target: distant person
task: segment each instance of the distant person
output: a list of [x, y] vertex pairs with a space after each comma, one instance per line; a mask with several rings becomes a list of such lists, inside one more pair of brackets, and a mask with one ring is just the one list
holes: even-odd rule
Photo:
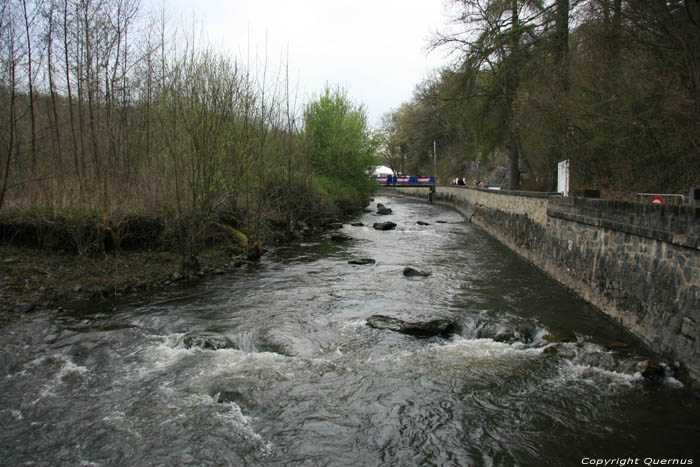
[[463, 186], [467, 185], [466, 184], [464, 178], [462, 177], [463, 178], [458, 178], [458, 185]]

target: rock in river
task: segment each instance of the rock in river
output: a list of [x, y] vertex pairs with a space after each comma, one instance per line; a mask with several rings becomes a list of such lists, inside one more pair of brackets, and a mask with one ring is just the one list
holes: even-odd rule
[[355, 259], [348, 261], [348, 264], [359, 265], [364, 265], [375, 264], [376, 260], [369, 258], [361, 258], [359, 259]]
[[646, 360], [637, 364], [637, 369], [644, 378], [645, 380], [655, 382], [660, 380], [664, 378], [665, 374], [665, 369], [660, 365], [656, 363]]
[[392, 214], [392, 210], [383, 205], [384, 204], [379, 203], [378, 205], [377, 203], [377, 214], [380, 215], [388, 215]]
[[420, 313], [398, 314], [392, 316], [377, 314], [370, 316], [367, 320], [367, 324], [371, 327], [378, 329], [385, 329], [394, 331], [405, 334], [422, 337], [441, 336], [447, 336], [455, 333], [458, 329], [458, 323], [454, 318], [443, 315], [431, 315]]
[[195, 347], [209, 350], [230, 349], [237, 349], [237, 346], [229, 339], [225, 336], [215, 333], [206, 332], [202, 333], [194, 333], [183, 336], [182, 341], [185, 347], [189, 349]]
[[406, 266], [403, 271], [403, 275], [411, 277], [422, 276], [430, 276], [432, 272], [428, 271], [424, 271], [410, 266]]
[[11, 310], [15, 313], [28, 313], [34, 310], [35, 306], [34, 304], [20, 303], [15, 305]]
[[241, 393], [237, 391], [224, 390], [219, 393], [217, 399], [217, 403], [234, 403], [239, 406], [246, 405], [248, 404], [247, 398]]
[[392, 230], [396, 228], [397, 224], [396, 224], [392, 222], [384, 222], [380, 223], [374, 223], [372, 227], [376, 230], [380, 230], [384, 231], [388, 230]]

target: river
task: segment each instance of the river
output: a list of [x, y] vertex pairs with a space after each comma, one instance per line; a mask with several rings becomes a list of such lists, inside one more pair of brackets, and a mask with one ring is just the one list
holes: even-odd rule
[[[392, 465], [565, 466], [610, 459], [633, 458], [639, 463], [672, 459], [700, 463], [700, 403], [672, 376], [651, 384], [629, 368], [650, 357], [628, 334], [450, 209], [401, 198], [377, 197], [394, 211], [389, 217], [366, 213], [356, 219], [366, 226], [345, 225], [340, 231], [351, 241], [333, 242], [330, 233], [270, 251], [259, 264], [246, 266], [229, 275], [211, 277], [195, 285], [176, 285], [169, 290], [33, 313], [4, 328], [0, 337], [0, 465], [170, 466], [175, 465]], [[369, 327], [365, 321], [370, 315], [419, 310], [457, 316], [461, 329], [454, 336], [421, 338]], [[227, 339], [237, 348], [187, 348], [186, 337], [197, 334]], [[429, 277], [405, 277], [401, 272], [408, 264], [432, 272]], [[371, 223], [388, 220], [399, 224], [394, 231], [374, 231]], [[555, 352], [546, 352], [552, 336], [568, 336]], [[376, 264], [351, 265], [349, 259], [373, 258]]]

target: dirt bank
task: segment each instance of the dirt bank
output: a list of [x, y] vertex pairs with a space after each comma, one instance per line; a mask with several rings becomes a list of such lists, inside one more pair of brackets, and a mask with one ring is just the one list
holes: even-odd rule
[[245, 260], [242, 256], [232, 256], [223, 249], [212, 249], [199, 254], [196, 262], [183, 269], [181, 259], [171, 252], [131, 251], [92, 257], [80, 256], [60, 251], [23, 247], [0, 245], [0, 327], [18, 316], [38, 309], [58, 307], [69, 302], [105, 297], [170, 286], [174, 282], [198, 280], [208, 275], [224, 273], [244, 264]]

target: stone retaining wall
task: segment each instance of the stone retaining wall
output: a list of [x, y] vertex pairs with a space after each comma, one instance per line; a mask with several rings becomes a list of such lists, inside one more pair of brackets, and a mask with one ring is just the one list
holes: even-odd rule
[[[513, 192], [455, 187], [438, 187], [433, 197], [436, 202], [452, 205], [468, 218], [556, 280], [572, 290], [633, 333], [652, 350], [686, 371], [691, 381], [700, 386], [700, 208], [630, 203], [578, 198], [568, 198], [546, 193]], [[428, 198], [427, 189], [385, 189], [399, 194]]]

